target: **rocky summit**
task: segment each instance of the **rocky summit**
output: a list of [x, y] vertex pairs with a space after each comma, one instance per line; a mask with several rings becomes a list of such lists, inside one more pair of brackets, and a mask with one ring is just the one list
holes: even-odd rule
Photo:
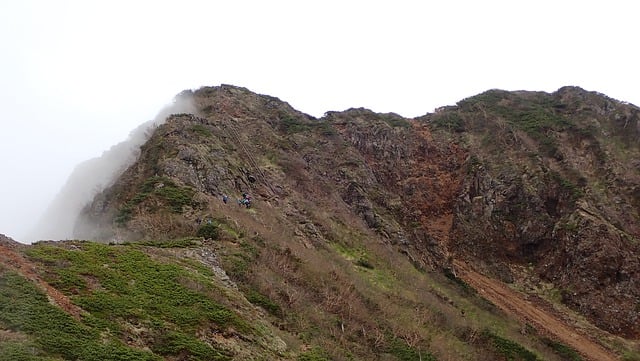
[[[40, 242], [26, 247], [3, 237], [0, 244], [0, 359], [53, 360], [61, 359], [108, 360], [640, 360], [640, 108], [578, 87], [564, 87], [553, 93], [491, 90], [414, 119], [357, 108], [326, 113], [320, 120], [296, 110], [284, 101], [234, 86], [224, 85], [179, 93], [178, 99], [194, 105], [187, 113], [171, 114], [162, 125], [154, 125], [132, 163], [118, 173], [74, 218], [74, 241]], [[47, 327], [40, 314], [52, 320]]]

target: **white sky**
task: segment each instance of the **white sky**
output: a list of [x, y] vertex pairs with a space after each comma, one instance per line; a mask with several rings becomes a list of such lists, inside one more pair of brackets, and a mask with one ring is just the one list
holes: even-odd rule
[[150, 119], [181, 90], [224, 83], [244, 86], [255, 92], [278, 97], [300, 110], [318, 117], [327, 111], [363, 106], [379, 112], [395, 112], [408, 117], [418, 116], [491, 88], [553, 91], [564, 85], [575, 85], [640, 105], [640, 83], [637, 16], [640, 6], [633, 1], [470, 1], [252, 1], [140, 1], [0, 0], [0, 232], [19, 240], [55, 196], [76, 164], [99, 154], [124, 138], [138, 125]]

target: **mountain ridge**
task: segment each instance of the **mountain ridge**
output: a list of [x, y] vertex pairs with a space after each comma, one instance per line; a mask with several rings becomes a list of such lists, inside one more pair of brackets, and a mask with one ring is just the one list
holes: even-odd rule
[[[192, 98], [196, 114], [173, 114], [142, 145], [139, 157], [112, 186], [105, 189], [86, 207], [76, 225], [76, 238], [122, 243], [137, 240], [151, 256], [166, 252], [189, 258], [199, 252], [217, 256], [218, 275], [273, 313], [284, 344], [279, 357], [334, 359], [429, 359], [587, 359], [633, 359], [638, 346], [639, 269], [637, 193], [638, 168], [627, 167], [640, 157], [638, 145], [639, 108], [575, 87], [564, 87], [553, 93], [491, 90], [414, 119], [353, 108], [316, 119], [271, 96], [258, 95], [244, 88], [225, 85], [181, 93]], [[501, 309], [521, 324], [496, 328], [497, 321], [485, 322]], [[235, 202], [243, 192], [252, 195], [252, 208], [240, 208]], [[488, 287], [520, 307], [509, 306], [490, 295]], [[51, 267], [32, 251], [31, 260], [53, 273]], [[583, 342], [572, 342], [570, 331], [581, 335]], [[188, 237], [217, 238], [213, 244]], [[201, 335], [200, 340], [218, 346], [210, 337]], [[162, 248], [176, 242], [187, 248]], [[544, 326], [546, 319], [565, 326]], [[222, 195], [231, 196], [231, 204], [222, 203]], [[130, 245], [112, 246], [129, 253]], [[92, 248], [79, 243], [82, 253]]]

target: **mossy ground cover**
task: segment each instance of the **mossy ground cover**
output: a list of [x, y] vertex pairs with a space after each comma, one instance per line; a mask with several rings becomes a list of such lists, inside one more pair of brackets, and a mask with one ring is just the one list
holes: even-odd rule
[[248, 289], [243, 292], [248, 301], [255, 305], [260, 306], [271, 314], [277, 317], [283, 317], [283, 311], [281, 307], [276, 303], [272, 300], [258, 291], [253, 289]]
[[[491, 90], [464, 100], [458, 103], [458, 110], [438, 114], [434, 122], [434, 126], [460, 132], [465, 130], [465, 122], [461, 119], [475, 119], [474, 123], [477, 128], [487, 130], [488, 139], [492, 142], [496, 143], [496, 136], [504, 130], [503, 126], [496, 127], [496, 119], [501, 119], [514, 130], [521, 130], [539, 143], [539, 149], [544, 155], [561, 160], [563, 156], [560, 152], [558, 142], [554, 134], [571, 129], [577, 129], [576, 125], [571, 119], [557, 110], [558, 102], [553, 98], [544, 94], [530, 95], [526, 97], [515, 95], [511, 93], [499, 90]], [[513, 134], [509, 132], [502, 135], [508, 139]], [[483, 117], [478, 117], [478, 111], [482, 112]]]
[[4, 341], [0, 343], [0, 361], [49, 361], [60, 360], [57, 358], [49, 357], [44, 355], [44, 351], [36, 344], [32, 342], [12, 342]]
[[158, 356], [128, 347], [116, 338], [105, 339], [96, 329], [78, 322], [59, 308], [49, 303], [45, 294], [38, 289], [34, 284], [18, 274], [11, 272], [1, 272], [0, 277], [0, 324], [8, 329], [25, 333], [31, 336], [35, 340], [31, 343], [22, 343], [4, 342], [0, 343], [0, 360], [50, 360], [54, 359], [83, 360], [161, 360]]
[[[184, 238], [173, 239], [163, 240], [149, 240], [138, 242], [137, 244], [147, 246], [162, 248], [190, 248], [195, 247], [201, 245], [201, 238], [186, 237]], [[125, 243], [128, 245], [132, 245], [136, 244], [136, 243]]]
[[562, 343], [547, 338], [543, 338], [543, 342], [549, 346], [554, 352], [562, 357], [567, 360], [574, 361], [583, 361], [583, 359], [575, 350], [568, 346]]
[[139, 189], [135, 196], [128, 201], [119, 211], [115, 219], [116, 223], [123, 225], [127, 223], [132, 217], [134, 207], [142, 203], [148, 199], [154, 198], [164, 203], [170, 211], [177, 214], [182, 213], [184, 206], [197, 206], [193, 199], [195, 192], [192, 188], [178, 185], [170, 179], [166, 177], [153, 176], [146, 180]]
[[335, 131], [328, 122], [324, 121], [311, 121], [306, 119], [296, 118], [288, 115], [284, 115], [280, 120], [280, 128], [284, 133], [288, 134], [292, 134], [316, 131], [325, 136], [330, 136], [335, 135]]
[[82, 241], [74, 250], [47, 244], [35, 245], [27, 253], [35, 261], [44, 265], [47, 270], [47, 281], [71, 297], [74, 302], [91, 314], [85, 320], [87, 332], [80, 332], [80, 335], [106, 333], [122, 339], [133, 336], [121, 325], [132, 324], [144, 328], [145, 337], [152, 340], [151, 350], [160, 355], [190, 355], [191, 360], [226, 360], [230, 357], [222, 350], [217, 350], [206, 344], [195, 336], [197, 331], [205, 328], [225, 332], [229, 327], [244, 333], [251, 333], [251, 327], [235, 313], [228, 308], [216, 302], [208, 295], [214, 288], [206, 276], [175, 264], [166, 264], [154, 260], [143, 252], [140, 245], [110, 246]]
[[230, 276], [239, 281], [246, 281], [251, 267], [259, 256], [259, 250], [256, 246], [246, 239], [242, 239], [238, 244], [238, 246], [230, 249], [221, 253], [221, 261], [223, 267]]
[[313, 348], [309, 350], [300, 354], [297, 361], [329, 361], [330, 359], [326, 352], [319, 348]]
[[527, 361], [539, 361], [540, 359], [537, 355], [518, 343], [509, 339], [503, 337], [487, 329], [483, 331], [483, 336], [488, 340], [490, 345], [495, 349], [493, 350], [507, 359], [505, 360], [514, 361], [518, 360]]
[[409, 346], [406, 342], [398, 339], [394, 339], [391, 343], [390, 347], [388, 351], [398, 359], [402, 361], [411, 361], [415, 360], [430, 361], [436, 361], [436, 358], [432, 354], [427, 351], [419, 350], [414, 347]]

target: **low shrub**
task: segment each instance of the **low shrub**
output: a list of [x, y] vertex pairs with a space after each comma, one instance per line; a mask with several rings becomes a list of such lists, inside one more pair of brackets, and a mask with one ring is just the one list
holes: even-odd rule
[[161, 200], [174, 213], [182, 213], [185, 206], [198, 206], [193, 198], [195, 192], [192, 188], [178, 185], [170, 179], [166, 177], [153, 176], [148, 179], [140, 186], [139, 190], [119, 211], [115, 218], [116, 223], [122, 225], [126, 224], [132, 218], [134, 207], [142, 203], [149, 198], [155, 198]]
[[249, 290], [245, 292], [245, 296], [249, 302], [253, 304], [261, 307], [271, 314], [275, 316], [280, 317], [283, 315], [281, 307], [276, 303], [270, 299], [266, 296], [253, 289], [249, 289]]
[[212, 132], [205, 126], [201, 124], [196, 124], [191, 127], [191, 131], [199, 135], [204, 137], [209, 138], [213, 136]]
[[[149, 352], [131, 349], [116, 339], [103, 340], [96, 330], [75, 320], [61, 309], [51, 304], [47, 298], [33, 283], [14, 273], [5, 273], [0, 275], [0, 323], [11, 330], [25, 333], [32, 336], [37, 347], [36, 352], [26, 350], [22, 347], [14, 345], [3, 345], [3, 351], [0, 359], [11, 356], [11, 360], [48, 360], [38, 356], [37, 348], [47, 354], [71, 360], [79, 359], [88, 361], [117, 360], [127, 361], [138, 360], [160, 360]], [[8, 356], [4, 350], [4, 346], [8, 346], [11, 352]]]
[[202, 237], [206, 239], [216, 240], [219, 239], [219, 228], [215, 223], [211, 222], [204, 223], [206, 224], [201, 225], [196, 234], [198, 237]]
[[168, 332], [168, 333], [160, 337], [152, 348], [155, 353], [165, 356], [178, 356], [187, 354], [190, 355], [189, 360], [200, 361], [222, 361], [231, 360], [230, 356], [215, 349], [193, 336], [178, 332]]
[[298, 356], [298, 361], [330, 361], [331, 359], [324, 350], [320, 349], [319, 347], [315, 347], [303, 353]]
[[[48, 348], [58, 347], [74, 351], [71, 343], [78, 338], [86, 345], [104, 334], [120, 335], [124, 332], [121, 325], [123, 320], [145, 324], [153, 338], [152, 343], [166, 355], [181, 355], [193, 360], [227, 360], [224, 353], [198, 341], [195, 332], [202, 327], [223, 331], [232, 328], [239, 332], [251, 334], [253, 330], [249, 324], [229, 308], [215, 301], [208, 292], [212, 287], [211, 281], [191, 268], [159, 262], [142, 252], [139, 244], [113, 246], [87, 242], [79, 244], [80, 248], [72, 250], [45, 244], [34, 245], [27, 253], [33, 261], [51, 264], [47, 280], [66, 293], [71, 294], [74, 302], [91, 314], [86, 319], [86, 325], [76, 325], [67, 317], [66, 324], [56, 324], [56, 318], [43, 312], [30, 312], [36, 315], [43, 314], [40, 329], [63, 333], [61, 337], [49, 337]], [[69, 285], [67, 279], [60, 276], [69, 273], [91, 280], [92, 287], [84, 287], [74, 292], [70, 291], [77, 281]], [[63, 356], [67, 359], [106, 360], [146, 360], [148, 352], [132, 358], [94, 358], [76, 353]], [[2, 308], [0, 298], [0, 317], [22, 317], [20, 312]], [[86, 347], [88, 349], [106, 350], [117, 346], [118, 342], [113, 341], [113, 346], [105, 345]], [[49, 305], [45, 297], [43, 302]]]
[[563, 359], [574, 361], [583, 361], [583, 359], [575, 350], [568, 346], [559, 342], [546, 338], [544, 338], [543, 341], [544, 343], [554, 350], [554, 352], [563, 357]]
[[482, 334], [492, 346], [496, 352], [504, 356], [508, 360], [539, 361], [540, 359], [537, 355], [516, 342], [502, 337], [489, 330], [484, 330]]
[[160, 240], [146, 241], [140, 242], [141, 245], [162, 248], [189, 248], [198, 246], [200, 244], [199, 239], [189, 238], [180, 238], [178, 239]]
[[417, 360], [428, 361], [436, 361], [436, 357], [428, 352], [420, 350], [414, 347], [410, 347], [407, 343], [397, 338], [392, 341], [389, 352], [393, 355], [398, 359], [402, 361], [413, 361]]

